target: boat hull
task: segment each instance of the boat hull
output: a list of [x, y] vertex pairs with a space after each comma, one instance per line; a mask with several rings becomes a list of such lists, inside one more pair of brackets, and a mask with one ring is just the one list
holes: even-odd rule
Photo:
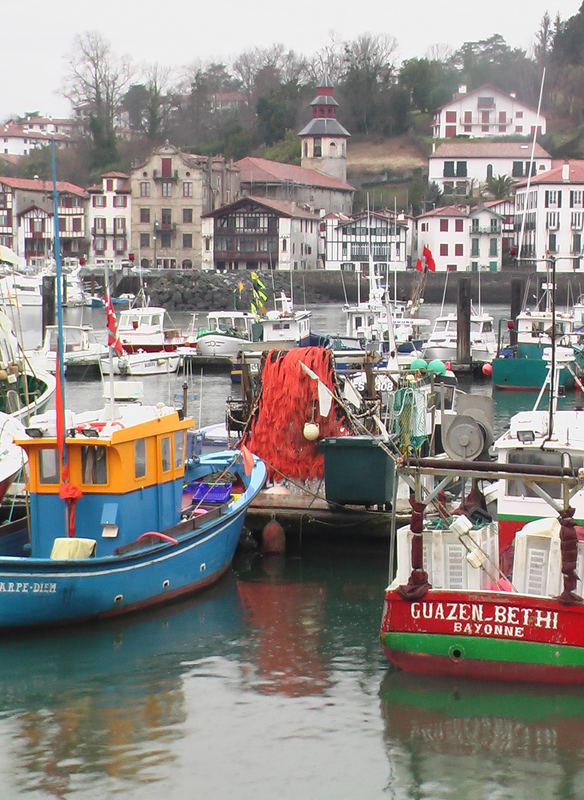
[[584, 622], [584, 605], [565, 605], [554, 599], [508, 593], [429, 590], [420, 600], [405, 600], [394, 588], [387, 589], [380, 636], [383, 649], [388, 659], [394, 666], [416, 674], [452, 676], [485, 680], [530, 682], [548, 684], [579, 684], [584, 682], [584, 638], [581, 633]]
[[[543, 385], [549, 370], [549, 364], [541, 358], [497, 358], [492, 360], [492, 378], [493, 384], [497, 389], [521, 391], [539, 391]], [[559, 375], [560, 387], [564, 389], [570, 389], [574, 387], [574, 378], [567, 370], [562, 370]]]
[[197, 339], [197, 353], [202, 356], [209, 357], [224, 357], [235, 358], [242, 349], [246, 348], [249, 343], [248, 339], [232, 336], [218, 332], [201, 334]]
[[[121, 376], [142, 376], [160, 374], [167, 374], [176, 372], [180, 364], [181, 357], [177, 354], [160, 352], [140, 354], [138, 353], [113, 358], [113, 374]], [[103, 374], [110, 375], [110, 365], [108, 359], [102, 359], [101, 363]]]
[[127, 556], [60, 561], [48, 559], [0, 558], [0, 629], [15, 629], [72, 624], [92, 619], [118, 616], [170, 601], [203, 589], [218, 580], [229, 567], [238, 544], [247, 505], [238, 511], [225, 516], [220, 523], [209, 529], [196, 530], [176, 544], [166, 543], [144, 549]]

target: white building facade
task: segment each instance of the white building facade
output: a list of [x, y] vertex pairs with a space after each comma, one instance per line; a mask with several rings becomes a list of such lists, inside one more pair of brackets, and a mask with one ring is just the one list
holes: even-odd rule
[[416, 255], [421, 258], [424, 247], [428, 247], [432, 253], [436, 266], [436, 272], [481, 271], [497, 271], [501, 269], [502, 246], [502, 216], [483, 205], [473, 209], [456, 206], [438, 207], [417, 217]]
[[88, 257], [90, 262], [102, 258], [118, 261], [128, 259], [131, 236], [131, 214], [132, 208], [129, 176], [120, 172], [109, 172], [102, 175], [101, 184], [89, 187], [88, 226], [91, 239]]
[[388, 271], [405, 271], [408, 266], [408, 224], [387, 212], [362, 212], [351, 217], [336, 213], [326, 214], [321, 221], [321, 242], [320, 249], [325, 270], [358, 272], [368, 275], [370, 257], [380, 275]]
[[[532, 146], [526, 143], [516, 142], [481, 142], [460, 141], [456, 142], [445, 142], [439, 145], [429, 157], [428, 180], [437, 184], [445, 195], [461, 197], [476, 196], [480, 190], [490, 179], [505, 176], [515, 179], [520, 179], [528, 176], [530, 168]], [[550, 154], [536, 143], [533, 163], [531, 169], [533, 175], [537, 175], [551, 168], [552, 162]]]
[[439, 139], [445, 139], [463, 135], [474, 138], [517, 135], [522, 136], [533, 136], [536, 129], [539, 137], [546, 133], [546, 118], [540, 113], [538, 118], [537, 110], [517, 99], [515, 93], [506, 93], [494, 86], [487, 84], [467, 93], [466, 86], [460, 86], [458, 91], [451, 100], [434, 111], [432, 122], [432, 137]]
[[557, 272], [578, 272], [584, 268], [582, 254], [584, 215], [584, 160], [572, 160], [533, 178], [527, 191], [527, 181], [517, 185], [515, 201], [515, 233], [518, 256], [522, 259], [534, 260], [538, 272], [546, 272], [551, 259], [555, 259]]

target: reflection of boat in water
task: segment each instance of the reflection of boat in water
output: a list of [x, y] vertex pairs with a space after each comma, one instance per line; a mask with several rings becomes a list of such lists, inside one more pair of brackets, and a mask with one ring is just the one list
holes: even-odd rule
[[[379, 695], [385, 731], [386, 746], [391, 765], [393, 786], [402, 790], [400, 797], [578, 797], [583, 774], [575, 754], [580, 752], [580, 732], [584, 713], [584, 696], [579, 690], [554, 687], [546, 688], [464, 681], [426, 676], [422, 678], [389, 669], [381, 684]], [[505, 763], [503, 791], [501, 782], [501, 765]]]

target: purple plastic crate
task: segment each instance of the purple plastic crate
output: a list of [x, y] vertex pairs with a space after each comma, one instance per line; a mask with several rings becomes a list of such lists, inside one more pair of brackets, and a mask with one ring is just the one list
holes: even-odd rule
[[193, 493], [193, 502], [201, 501], [215, 503], [222, 503], [227, 501], [230, 497], [232, 489], [232, 483], [213, 484], [205, 482], [198, 482], [194, 481], [188, 485], [188, 491]]

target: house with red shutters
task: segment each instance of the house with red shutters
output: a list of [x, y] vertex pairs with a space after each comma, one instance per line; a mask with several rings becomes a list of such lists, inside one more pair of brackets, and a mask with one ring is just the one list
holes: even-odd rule
[[425, 246], [432, 252], [437, 272], [468, 271], [500, 271], [502, 262], [502, 215], [483, 204], [475, 207], [452, 205], [433, 209], [416, 217], [416, 236], [414, 245], [416, 258], [422, 258]]
[[518, 100], [515, 93], [507, 93], [490, 84], [485, 84], [469, 92], [466, 86], [461, 85], [450, 101], [442, 105], [433, 112], [432, 123], [432, 136], [436, 139], [447, 139], [459, 136], [466, 136], [470, 138], [478, 138], [506, 136], [532, 136], [537, 129], [538, 136], [546, 134], [546, 117], [542, 114], [537, 115], [537, 109]]
[[88, 255], [90, 261], [101, 258], [119, 261], [128, 258], [130, 247], [132, 201], [129, 174], [112, 171], [102, 174], [100, 184], [89, 186], [87, 190], [89, 197], [87, 218], [90, 241]]

